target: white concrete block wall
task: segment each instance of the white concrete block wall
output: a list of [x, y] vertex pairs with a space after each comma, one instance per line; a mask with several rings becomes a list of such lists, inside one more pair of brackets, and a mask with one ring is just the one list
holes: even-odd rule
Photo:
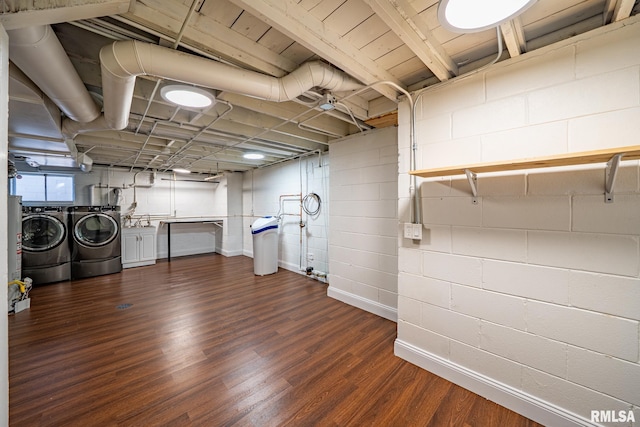
[[[135, 218], [150, 216], [152, 225], [157, 226], [157, 258], [167, 258], [167, 226], [161, 226], [160, 221], [167, 219], [214, 217], [224, 218], [226, 226], [228, 186], [226, 178], [222, 178], [220, 184], [187, 181], [175, 182], [173, 173], [157, 173], [154, 179], [151, 178], [152, 171], [141, 172], [134, 179], [139, 186], [135, 190], [135, 209], [133, 181], [135, 173], [124, 169], [99, 167], [94, 167], [90, 173], [75, 173], [75, 198], [74, 205], [95, 205], [118, 204], [121, 208], [121, 216], [131, 212]], [[218, 252], [229, 255], [217, 242], [230, 242], [232, 238], [223, 238], [222, 234], [231, 235], [238, 232], [237, 227], [232, 227], [222, 230], [211, 224], [187, 224], [172, 227], [171, 244], [171, 256], [182, 256], [203, 253]], [[117, 201], [114, 192], [114, 187], [121, 188], [121, 199]], [[98, 186], [108, 186], [113, 188], [107, 189]], [[91, 185], [97, 186], [91, 192]]]
[[[478, 204], [472, 204], [468, 181], [462, 177], [419, 179], [425, 238], [419, 243], [398, 237], [399, 294], [397, 351], [423, 367], [447, 367], [439, 374], [489, 394], [481, 383], [502, 391], [491, 399], [542, 420], [548, 412], [562, 420], [589, 419], [592, 410], [635, 410], [635, 422], [624, 425], [640, 426], [640, 187], [640, 168], [638, 160], [624, 162], [619, 172], [612, 203], [604, 203], [604, 164], [595, 165], [478, 175]], [[504, 160], [639, 144], [640, 128], [640, 16], [495, 65], [471, 77], [443, 84], [424, 93], [417, 111], [418, 169]], [[408, 189], [408, 110], [405, 104], [400, 108], [399, 133], [399, 219], [407, 221], [411, 202]], [[508, 396], [519, 396], [520, 404]]]
[[[250, 226], [257, 218], [265, 216], [275, 216], [282, 214], [279, 229], [278, 247], [279, 267], [301, 273], [308, 267], [313, 267], [317, 271], [329, 273], [328, 251], [329, 193], [329, 156], [315, 154], [309, 156], [260, 169], [255, 169], [244, 174], [242, 186], [243, 230], [242, 250], [245, 256], [253, 257], [253, 237], [250, 231]], [[300, 229], [300, 193], [303, 197], [314, 192], [320, 197], [321, 205], [319, 213], [313, 217], [303, 212], [304, 228]], [[310, 208], [314, 208], [316, 204], [309, 204]], [[313, 260], [309, 260], [309, 254], [313, 255]]]
[[329, 247], [330, 277], [328, 295], [335, 298], [396, 321], [398, 300], [397, 250], [398, 219], [398, 164], [396, 128], [386, 128], [349, 137], [331, 144], [329, 152], [331, 161]]

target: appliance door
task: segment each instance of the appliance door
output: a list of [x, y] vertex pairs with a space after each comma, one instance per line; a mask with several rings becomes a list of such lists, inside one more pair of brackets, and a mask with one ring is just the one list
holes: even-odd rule
[[117, 220], [112, 216], [102, 213], [90, 213], [77, 217], [73, 228], [74, 246], [74, 259], [86, 260], [108, 258], [120, 255], [119, 225]]
[[69, 261], [68, 247], [64, 244], [66, 240], [66, 228], [63, 222], [59, 219], [53, 216], [42, 214], [32, 214], [24, 217], [22, 221], [22, 233], [23, 267], [48, 265], [60, 263]]

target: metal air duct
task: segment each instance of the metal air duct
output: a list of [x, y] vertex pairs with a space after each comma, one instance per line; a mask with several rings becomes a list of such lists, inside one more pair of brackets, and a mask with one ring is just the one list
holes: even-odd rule
[[101, 49], [100, 54], [104, 103], [102, 115], [84, 85], [50, 26], [38, 26], [9, 31], [11, 48], [10, 59], [49, 96], [68, 117], [62, 124], [62, 132], [66, 138], [72, 138], [81, 133], [108, 129], [121, 130], [127, 126], [132, 102], [136, 76], [149, 75], [278, 102], [291, 100], [316, 87], [338, 92], [363, 88], [362, 84], [341, 71], [321, 61], [307, 62], [286, 76], [279, 78], [235, 67], [197, 56], [138, 41], [117, 41]]
[[10, 60], [26, 75], [71, 119], [78, 122], [91, 122], [100, 116], [100, 110], [90, 95], [51, 27], [47, 25], [43, 26], [29, 27], [8, 31], [10, 48], [9, 53]]
[[100, 54], [104, 100], [104, 112], [107, 125], [113, 129], [122, 129], [127, 126], [136, 75], [150, 75], [277, 102], [292, 100], [312, 88], [317, 87], [335, 91], [347, 91], [361, 88], [362, 84], [329, 65], [319, 61], [307, 62], [286, 76], [278, 78], [251, 71], [233, 67], [222, 63], [163, 47], [137, 41], [117, 41], [101, 49]]

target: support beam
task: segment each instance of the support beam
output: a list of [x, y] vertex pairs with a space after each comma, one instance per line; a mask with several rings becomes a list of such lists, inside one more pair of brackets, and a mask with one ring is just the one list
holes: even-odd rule
[[500, 28], [507, 48], [511, 57], [515, 57], [526, 52], [526, 41], [520, 19], [517, 17], [500, 25]]
[[[129, 8], [130, 4], [130, 0], [87, 0], [80, 2], [36, 2], [30, 1], [8, 2], [3, 4], [9, 4], [9, 10], [4, 10], [0, 15], [0, 24], [7, 30], [11, 30], [33, 26], [49, 25], [64, 22], [121, 14], [126, 12]], [[66, 6], [60, 6], [66, 3], [71, 5]]]
[[[326, 60], [338, 67], [367, 85], [380, 81], [391, 81], [404, 88], [402, 83], [386, 70], [380, 67], [371, 59], [352, 46], [344, 42], [339, 35], [328, 30], [324, 24], [296, 2], [292, 0], [264, 0], [260, 1], [248, 0], [229, 0], [233, 3], [257, 17]], [[375, 90], [392, 100], [397, 100], [397, 92], [387, 85], [377, 85]]]
[[446, 80], [458, 74], [458, 67], [432, 34], [426, 23], [409, 2], [405, 0], [364, 0], [372, 9], [430, 70], [442, 81]]
[[628, 18], [631, 14], [636, 0], [606, 0], [605, 7], [603, 13], [604, 23], [605, 25], [609, 23], [617, 22], [624, 19]]

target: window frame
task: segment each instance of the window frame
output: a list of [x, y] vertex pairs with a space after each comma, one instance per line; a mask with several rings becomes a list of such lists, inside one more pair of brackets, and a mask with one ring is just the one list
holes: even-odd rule
[[[20, 173], [21, 176], [40, 176], [44, 177], [43, 186], [44, 200], [25, 200], [23, 195], [17, 193], [17, 189], [18, 185], [17, 178], [11, 180], [10, 189], [10, 195], [18, 195], [23, 197], [23, 204], [32, 204], [37, 203], [62, 205], [67, 204], [72, 205], [75, 200], [75, 174], [55, 173], [40, 173], [26, 172], [24, 173]], [[71, 200], [52, 200], [48, 199], [48, 193], [49, 177], [62, 177], [70, 180], [71, 188]]]

